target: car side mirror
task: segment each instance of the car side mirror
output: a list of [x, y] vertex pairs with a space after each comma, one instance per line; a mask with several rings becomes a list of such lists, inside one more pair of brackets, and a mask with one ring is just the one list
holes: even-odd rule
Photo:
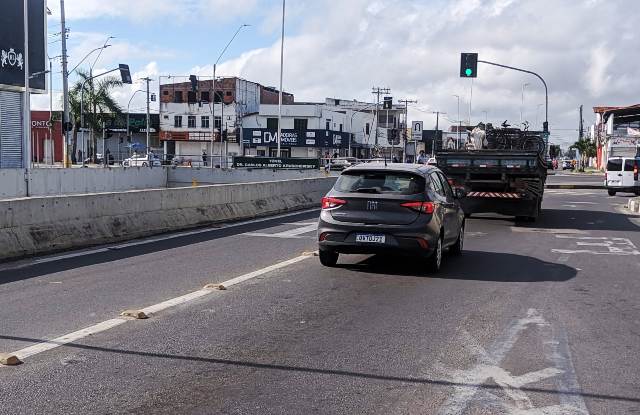
[[455, 198], [460, 199], [465, 197], [467, 193], [466, 192], [463, 188], [457, 187], [453, 189], [453, 193]]

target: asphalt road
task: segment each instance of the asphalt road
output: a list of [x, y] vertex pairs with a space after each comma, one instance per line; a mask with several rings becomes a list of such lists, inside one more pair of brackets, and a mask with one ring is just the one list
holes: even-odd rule
[[547, 184], [562, 184], [566, 183], [577, 184], [603, 185], [604, 181], [604, 174], [592, 174], [570, 173], [567, 171], [555, 170], [554, 174], [547, 176]]
[[[33, 353], [19, 366], [0, 366], [0, 414], [164, 413], [169, 414], [346, 414], [640, 414], [640, 229], [640, 217], [624, 212], [625, 196], [608, 197], [604, 191], [551, 189], [546, 191], [542, 217], [534, 224], [516, 224], [508, 218], [492, 216], [474, 217], [468, 222], [466, 250], [461, 258], [448, 258], [440, 275], [427, 274], [419, 262], [393, 257], [343, 256], [337, 269], [323, 268], [315, 256], [303, 254], [315, 250], [315, 211], [131, 245], [125, 244], [64, 258], [35, 258], [0, 268], [0, 352], [13, 352], [90, 326], [99, 328], [90, 336], [79, 333], [76, 341]], [[145, 320], [117, 320], [109, 330], [101, 322], [114, 320], [123, 309], [147, 307], [201, 289], [204, 284], [227, 281], [241, 275], [245, 281], [233, 280], [226, 291], [209, 290], [200, 297], [157, 312]]]

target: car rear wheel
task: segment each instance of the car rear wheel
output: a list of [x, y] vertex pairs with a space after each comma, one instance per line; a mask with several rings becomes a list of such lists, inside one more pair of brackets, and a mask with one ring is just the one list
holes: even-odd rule
[[608, 189], [608, 195], [610, 196], [614, 196], [616, 195], [616, 191], [612, 189]]
[[319, 257], [320, 261], [323, 266], [331, 267], [335, 267], [337, 263], [339, 256], [340, 255], [336, 252], [325, 250], [320, 250], [319, 253]]
[[442, 242], [442, 236], [438, 236], [437, 242], [435, 250], [427, 260], [427, 270], [433, 273], [437, 273], [440, 270], [442, 261], [442, 249], [443, 251]]
[[459, 233], [458, 239], [456, 240], [455, 244], [451, 246], [450, 250], [450, 254], [451, 253], [455, 255], [461, 255], [463, 250], [464, 240], [464, 238], [465, 222], [463, 222], [460, 228]]
[[142, 167], [148, 167], [148, 164], [145, 162], [143, 162], [142, 165]]

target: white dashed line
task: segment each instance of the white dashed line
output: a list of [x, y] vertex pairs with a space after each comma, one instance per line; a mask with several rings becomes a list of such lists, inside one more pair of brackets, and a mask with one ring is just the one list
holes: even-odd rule
[[[96, 324], [56, 338], [32, 345], [14, 352], [10, 354], [16, 355], [21, 360], [28, 358], [43, 352], [51, 350], [69, 343], [74, 342], [89, 336], [100, 333], [123, 324], [131, 320], [121, 317], [104, 321]], [[221, 291], [206, 289], [201, 289], [196, 291], [149, 306], [140, 310], [148, 315], [152, 315], [161, 311], [177, 305], [184, 304], [204, 296], [214, 293], [220, 293]], [[288, 266], [312, 257], [308, 255], [302, 255], [243, 275], [236, 277], [221, 283], [225, 287], [229, 287], [251, 279]]]

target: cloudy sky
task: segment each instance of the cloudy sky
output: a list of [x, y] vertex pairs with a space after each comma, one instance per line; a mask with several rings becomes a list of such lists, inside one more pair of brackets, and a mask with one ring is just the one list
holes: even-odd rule
[[[414, 99], [419, 102], [410, 108], [410, 119], [425, 121], [425, 128], [435, 126], [434, 110], [442, 111], [445, 125], [458, 119], [457, 94], [460, 98], [460, 119], [469, 119], [471, 80], [459, 78], [459, 52], [478, 52], [480, 59], [533, 70], [543, 75], [549, 87], [549, 121], [553, 141], [565, 144], [576, 141], [579, 105], [584, 105], [587, 124], [593, 121], [592, 106], [640, 104], [640, 29], [640, 4], [635, 0], [288, 0], [286, 9], [284, 90], [294, 93], [297, 101], [323, 101], [325, 97], [372, 100], [372, 86], [389, 87], [395, 99]], [[278, 86], [281, 9], [281, 0], [65, 0], [69, 33], [70, 70], [91, 50], [104, 44], [109, 35], [114, 37], [93, 67], [96, 72], [125, 62], [130, 65], [134, 78], [197, 74], [211, 76], [213, 63], [241, 23], [252, 25], [243, 29], [223, 56], [217, 70], [217, 75], [235, 75], [267, 85]], [[519, 123], [521, 106], [525, 120], [541, 125], [544, 115], [544, 90], [539, 80], [529, 75], [480, 64], [471, 99], [471, 121]], [[49, 0], [49, 56], [60, 55], [59, 0]], [[124, 108], [132, 93], [144, 86], [135, 84], [115, 92]], [[59, 60], [54, 60], [54, 100], [57, 104], [61, 87]], [[132, 111], [144, 110], [143, 93], [132, 100]], [[33, 103], [40, 109], [48, 109], [48, 96], [38, 96]], [[93, 63], [98, 54], [94, 52], [81, 68]]]

